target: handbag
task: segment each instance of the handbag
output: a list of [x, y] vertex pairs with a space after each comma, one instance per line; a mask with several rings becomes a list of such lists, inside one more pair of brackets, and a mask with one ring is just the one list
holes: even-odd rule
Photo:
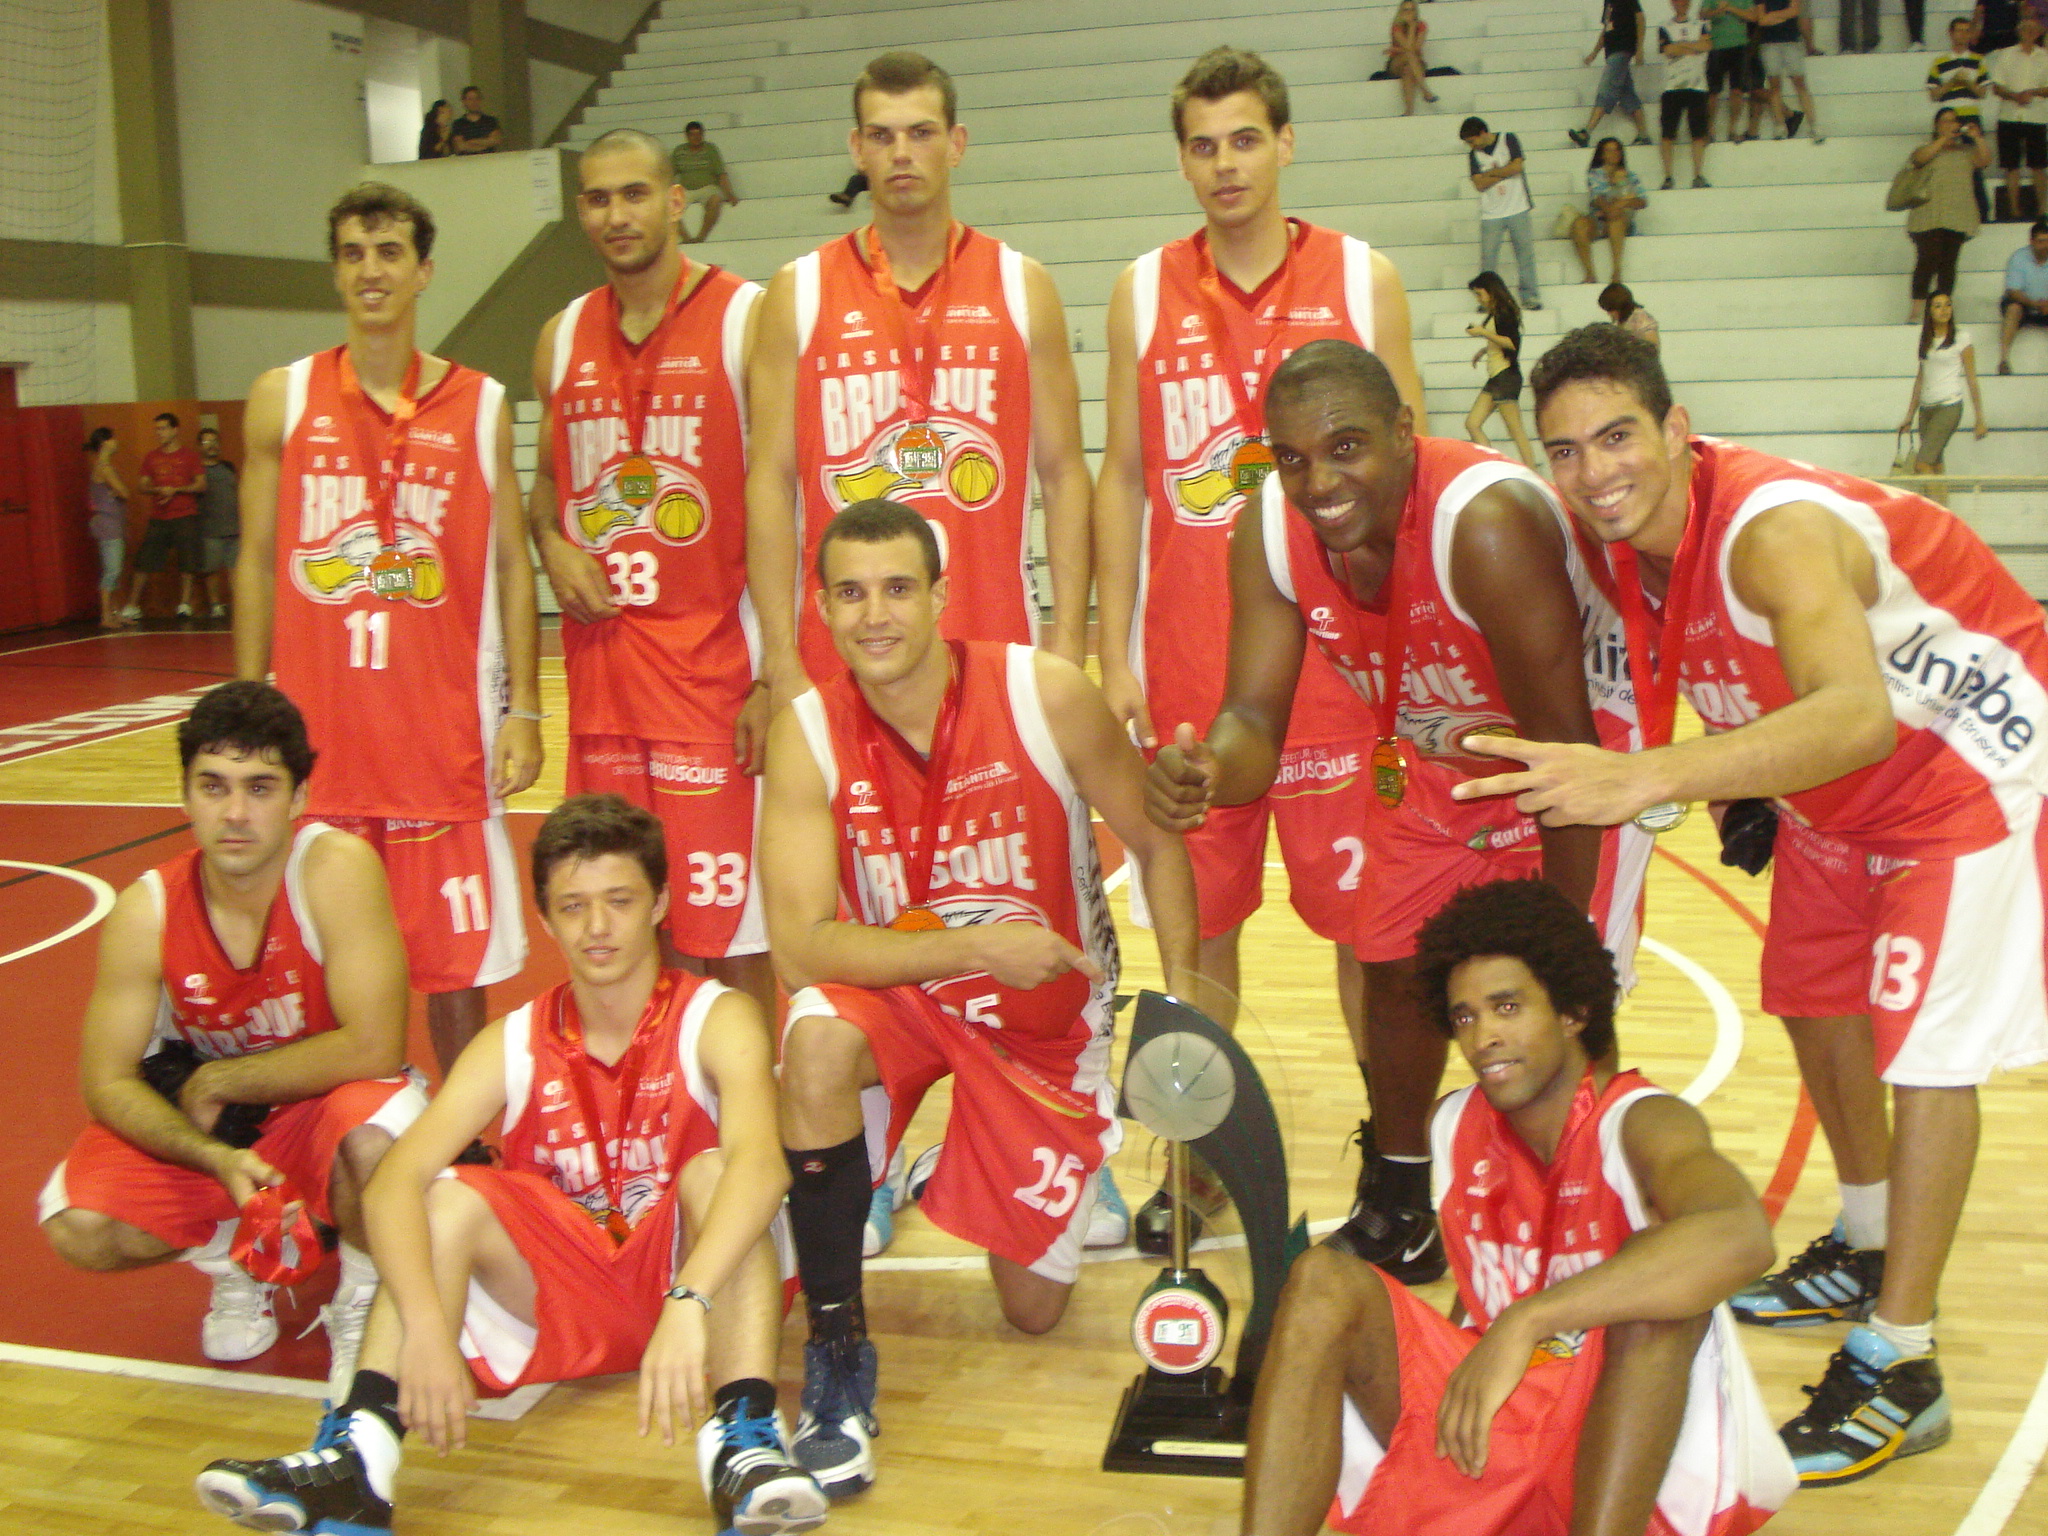
[[1906, 211], [1926, 203], [1931, 195], [1931, 163], [1916, 166], [1909, 157], [1906, 164], [1902, 166], [1893, 179], [1886, 197], [1885, 207], [1890, 211]]
[[1570, 239], [1581, 212], [1574, 204], [1568, 202], [1561, 206], [1551, 232], [1553, 239]]
[[1897, 444], [1891, 469], [1894, 475], [1913, 475], [1917, 461], [1918, 435], [1916, 428], [1908, 427], [1900, 430], [1897, 435]]

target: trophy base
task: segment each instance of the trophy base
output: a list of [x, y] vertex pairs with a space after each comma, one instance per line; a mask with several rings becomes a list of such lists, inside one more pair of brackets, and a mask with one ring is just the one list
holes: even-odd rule
[[1151, 1370], [1134, 1379], [1123, 1395], [1113, 1432], [1102, 1461], [1104, 1471], [1242, 1478], [1251, 1405], [1226, 1390], [1222, 1369], [1214, 1367], [1184, 1377]]

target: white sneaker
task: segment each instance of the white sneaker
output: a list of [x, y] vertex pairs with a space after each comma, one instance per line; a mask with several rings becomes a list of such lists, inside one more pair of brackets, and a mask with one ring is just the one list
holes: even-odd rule
[[908, 1200], [905, 1150], [899, 1145], [885, 1175], [884, 1181], [874, 1189], [863, 1233], [863, 1258], [873, 1258], [885, 1251], [893, 1239], [893, 1216]]
[[1107, 1164], [1100, 1168], [1083, 1247], [1092, 1250], [1119, 1248], [1129, 1241], [1131, 1230], [1131, 1219], [1128, 1207]]
[[142, 619], [143, 613], [139, 605], [132, 603], [120, 610], [119, 617], [131, 621], [136, 621]]
[[329, 1402], [339, 1405], [346, 1399], [351, 1388], [367, 1320], [377, 1289], [376, 1285], [359, 1285], [345, 1297], [338, 1294], [317, 1312], [316, 1322], [326, 1329], [330, 1343]]
[[224, 1272], [213, 1275], [210, 1305], [202, 1325], [202, 1351], [209, 1360], [235, 1362], [251, 1359], [271, 1349], [280, 1334], [272, 1305], [275, 1287], [257, 1282], [238, 1267], [228, 1266]]
[[177, 606], [176, 615], [181, 618], [190, 618], [194, 616], [194, 611], [191, 603], [181, 603]]

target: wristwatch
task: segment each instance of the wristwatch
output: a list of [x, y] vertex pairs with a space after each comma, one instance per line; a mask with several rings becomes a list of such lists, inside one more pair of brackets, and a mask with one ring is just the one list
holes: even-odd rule
[[666, 1299], [673, 1301], [689, 1300], [698, 1303], [707, 1314], [712, 1310], [713, 1303], [710, 1298], [688, 1285], [678, 1283], [666, 1292]]

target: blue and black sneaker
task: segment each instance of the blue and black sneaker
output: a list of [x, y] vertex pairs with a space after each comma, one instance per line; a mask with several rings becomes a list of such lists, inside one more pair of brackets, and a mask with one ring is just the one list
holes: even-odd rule
[[1848, 1245], [1840, 1221], [1828, 1234], [1815, 1240], [1784, 1268], [1753, 1283], [1729, 1299], [1736, 1320], [1761, 1327], [1796, 1328], [1841, 1321], [1860, 1322], [1871, 1316], [1884, 1278], [1885, 1254], [1883, 1249], [1857, 1250]]
[[1952, 1430], [1951, 1411], [1934, 1354], [1902, 1359], [1894, 1346], [1872, 1328], [1858, 1325], [1832, 1357], [1819, 1386], [1803, 1388], [1812, 1398], [1807, 1408], [1783, 1426], [1780, 1433], [1792, 1456], [1802, 1486], [1829, 1486], [1869, 1476], [1891, 1460], [1933, 1449], [1949, 1441]]
[[195, 1489], [206, 1508], [250, 1529], [271, 1532], [310, 1532], [333, 1536], [387, 1536], [392, 1527], [392, 1505], [374, 1491], [363, 1463], [349, 1435], [349, 1410], [329, 1409], [309, 1450], [253, 1463], [228, 1458], [211, 1462], [198, 1476]]
[[880, 1430], [874, 1411], [878, 1366], [876, 1349], [867, 1336], [858, 1299], [836, 1307], [815, 1309], [812, 1314], [812, 1338], [805, 1344], [801, 1412], [793, 1447], [795, 1459], [834, 1500], [863, 1492], [873, 1484], [876, 1469], [870, 1441]]
[[825, 1495], [811, 1475], [793, 1463], [783, 1435], [781, 1421], [776, 1413], [750, 1414], [744, 1401], [730, 1403], [699, 1430], [697, 1444], [700, 1475], [722, 1536], [778, 1536], [809, 1531], [823, 1522], [828, 1508]]

